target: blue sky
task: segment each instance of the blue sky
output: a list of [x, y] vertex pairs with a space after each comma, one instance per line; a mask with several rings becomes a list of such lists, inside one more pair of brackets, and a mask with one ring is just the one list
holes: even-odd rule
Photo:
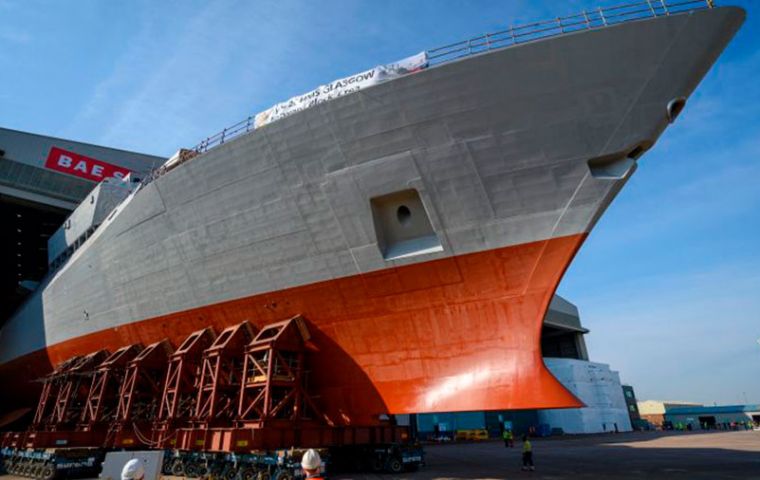
[[[520, 23], [574, 13], [582, 9], [620, 3], [616, 1], [436, 1], [206, 2], [105, 1], [45, 2], [30, 0], [0, 0], [0, 66], [0, 126], [168, 156], [181, 146], [190, 146], [240, 119], [325, 82], [440, 45]], [[748, 22], [690, 100], [682, 116], [640, 162], [641, 167], [598, 224], [562, 282], [559, 292], [578, 305], [590, 334], [587, 339], [592, 358], [611, 364], [642, 398], [675, 399], [723, 403], [760, 402], [760, 291], [760, 25], [757, 6], [748, 1], [735, 1], [749, 10]]]

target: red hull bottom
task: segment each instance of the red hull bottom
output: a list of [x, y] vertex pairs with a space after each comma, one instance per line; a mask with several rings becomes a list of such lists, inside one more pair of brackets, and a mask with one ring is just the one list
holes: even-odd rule
[[377, 423], [379, 414], [487, 410], [579, 407], [583, 405], [555, 379], [543, 364], [540, 347], [542, 321], [559, 280], [587, 235], [580, 234], [400, 267], [257, 295], [131, 323], [75, 338], [24, 356], [0, 366], [0, 382], [14, 386], [14, 395], [4, 407], [35, 406], [39, 383], [29, 382], [51, 370], [51, 366], [73, 356], [106, 348], [112, 351], [124, 345], [141, 342], [146, 345], [167, 337], [176, 347], [190, 333], [210, 325], [217, 331], [247, 319], [258, 327], [299, 314], [307, 318], [317, 352], [311, 353], [308, 387], [324, 410], [337, 424], [362, 425]]

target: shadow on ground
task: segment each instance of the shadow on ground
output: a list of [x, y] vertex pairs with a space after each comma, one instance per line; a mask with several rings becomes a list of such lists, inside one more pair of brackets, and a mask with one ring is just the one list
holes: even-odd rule
[[518, 441], [514, 449], [507, 449], [499, 442], [462, 444], [432, 445], [426, 447], [426, 466], [417, 472], [399, 476], [383, 475], [340, 475], [333, 479], [388, 480], [396, 478], [421, 480], [430, 479], [539, 479], [547, 480], [634, 479], [658, 480], [663, 479], [760, 479], [760, 432], [741, 431], [737, 432], [640, 432], [591, 436], [537, 439], [533, 443], [536, 472], [524, 472], [520, 470], [520, 446]]

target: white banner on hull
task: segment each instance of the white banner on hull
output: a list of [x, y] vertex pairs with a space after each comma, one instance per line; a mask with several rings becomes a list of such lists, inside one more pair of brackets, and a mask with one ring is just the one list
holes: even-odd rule
[[275, 105], [255, 116], [254, 128], [258, 128], [319, 104], [407, 74], [413, 73], [428, 67], [427, 52], [422, 52], [394, 63], [375, 67], [369, 70], [322, 85], [311, 91]]

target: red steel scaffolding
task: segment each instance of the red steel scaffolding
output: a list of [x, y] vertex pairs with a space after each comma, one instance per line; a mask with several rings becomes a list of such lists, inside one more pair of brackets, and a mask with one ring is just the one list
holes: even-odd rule
[[168, 360], [172, 354], [172, 347], [168, 340], [162, 340], [146, 347], [142, 352], [129, 362], [119, 392], [115, 418], [110, 428], [110, 435], [114, 447], [122, 448], [149, 447], [154, 443], [151, 437], [153, 426], [158, 414], [158, 403], [162, 393]]
[[101, 351], [67, 360], [43, 379], [43, 387], [32, 426], [27, 433], [3, 435], [2, 446], [18, 448], [84, 447], [103, 448], [155, 448], [202, 452], [228, 452], [245, 453], [282, 448], [385, 444], [407, 441], [407, 429], [379, 419], [375, 425], [338, 425], [324, 413], [318, 400], [309, 394], [307, 366], [311, 355], [320, 355], [317, 346], [313, 345], [307, 321], [300, 315], [287, 320], [267, 325], [258, 331], [247, 321], [226, 329], [217, 337], [211, 327], [194, 332], [174, 351], [166, 339], [143, 348], [140, 344], [127, 345], [111, 354]]
[[159, 405], [159, 414], [155, 430], [157, 446], [161, 448], [176, 448], [177, 429], [192, 418], [194, 411], [203, 353], [213, 342], [215, 338], [215, 332], [209, 327], [191, 334], [172, 355], [169, 362], [162, 395]]

